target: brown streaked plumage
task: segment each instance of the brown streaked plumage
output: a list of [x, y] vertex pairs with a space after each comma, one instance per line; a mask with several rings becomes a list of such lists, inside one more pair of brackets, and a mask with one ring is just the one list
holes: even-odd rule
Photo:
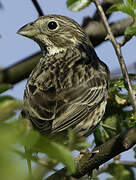
[[21, 28], [18, 33], [34, 40], [39, 44], [43, 52], [43, 56], [39, 61], [39, 62], [32, 72], [27, 83], [24, 95], [24, 104], [26, 108], [22, 113], [23, 116], [31, 120], [34, 127], [39, 130], [42, 134], [47, 135], [57, 134], [58, 133], [71, 128], [77, 133], [82, 136], [86, 136], [90, 134], [102, 118], [105, 110], [109, 81], [109, 71], [106, 65], [101, 61], [100, 61], [95, 52], [87, 35], [81, 27], [73, 19], [58, 15], [47, 15], [39, 18], [35, 21]]

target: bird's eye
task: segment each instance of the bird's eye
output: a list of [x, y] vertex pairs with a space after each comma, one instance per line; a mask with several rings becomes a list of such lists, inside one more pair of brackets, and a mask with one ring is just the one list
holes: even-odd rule
[[52, 30], [56, 29], [58, 25], [57, 24], [55, 21], [50, 21], [48, 24], [48, 28]]

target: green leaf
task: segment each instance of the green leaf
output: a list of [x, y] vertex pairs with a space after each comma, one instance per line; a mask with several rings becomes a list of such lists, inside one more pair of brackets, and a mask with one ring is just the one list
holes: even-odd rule
[[118, 11], [120, 11], [129, 15], [133, 17], [134, 19], [136, 16], [134, 12], [134, 8], [133, 10], [132, 6], [123, 4], [119, 6], [118, 7]]
[[1, 84], [0, 85], [0, 94], [7, 90], [12, 88], [13, 86], [10, 84], [3, 83]]
[[20, 139], [20, 143], [27, 148], [27, 150], [39, 152], [44, 153], [49, 157], [58, 161], [58, 162], [62, 162], [67, 167], [70, 172], [74, 173], [76, 168], [75, 167], [75, 162], [73, 157], [70, 151], [64, 146], [52, 141], [52, 140], [46, 137], [41, 136], [38, 131], [33, 130], [29, 130], [31, 131], [25, 131]]
[[125, 98], [121, 98], [121, 97], [115, 94], [115, 99], [118, 104], [125, 105], [126, 103], [126, 99]]
[[33, 130], [29, 130], [31, 131], [25, 133], [24, 131], [24, 137], [23, 135], [20, 139], [20, 141], [23, 145], [24, 146], [28, 148], [26, 149], [33, 149], [33, 146], [36, 144], [40, 137], [40, 135], [37, 131]]
[[135, 5], [131, 6], [133, 5], [126, 3], [128, 4], [121, 3], [117, 3], [119, 4], [115, 4], [110, 7], [107, 11], [106, 13], [109, 13], [107, 14], [112, 13], [118, 11], [120, 11], [129, 15], [133, 17], [134, 18], [136, 18], [136, 15], [134, 11], [135, 9]]
[[0, 137], [1, 146], [0, 147], [0, 151], [4, 151], [4, 149], [7, 149], [8, 151], [8, 149], [11, 145], [12, 144], [16, 143], [17, 141], [17, 137], [15, 136], [15, 132], [13, 128], [8, 124], [2, 124], [0, 127], [1, 136]]
[[2, 100], [0, 97], [0, 121], [2, 121], [6, 120], [14, 115], [14, 111], [21, 108], [22, 106], [22, 101], [13, 99], [5, 99], [5, 101], [3, 97]]
[[134, 9], [136, 9], [136, 1], [134, 0], [126, 0], [126, 4], [129, 5]]
[[[18, 158], [18, 155], [17, 155], [10, 150], [16, 145], [18, 138], [18, 132], [17, 134], [18, 129], [13, 128], [12, 126], [7, 123], [3, 124], [0, 124], [0, 133], [1, 131], [0, 140], [0, 167], [1, 165], [0, 172], [0, 179], [5, 180], [10, 180], [14, 179], [15, 180], [19, 179], [20, 180], [24, 180], [26, 175], [25, 171], [26, 171], [22, 163], [22, 159]], [[15, 167], [16, 164], [16, 169]], [[21, 177], [20, 175], [21, 173]]]
[[131, 36], [135, 35], [136, 37], [136, 27], [129, 27], [131, 26], [127, 27], [125, 31], [125, 35], [130, 35]]
[[59, 162], [62, 162], [65, 166], [66, 164], [66, 166], [70, 172], [74, 173], [76, 169], [74, 159], [70, 151], [65, 147], [44, 137], [40, 137], [40, 138], [34, 147], [35, 150], [39, 152], [46, 153], [46, 155], [47, 155], [51, 158], [55, 159]]
[[134, 175], [131, 169], [132, 168], [126, 167], [123, 165], [113, 163], [111, 164], [110, 165], [107, 171], [108, 172], [113, 176], [113, 179], [122, 180], [133, 180], [134, 179], [133, 175]]
[[131, 127], [135, 125], [136, 123], [136, 115], [134, 114], [132, 114], [130, 118], [129, 118], [127, 122], [129, 127]]
[[133, 5], [133, 0], [126, 0], [126, 4]]
[[93, 135], [94, 133], [94, 138], [96, 146], [98, 146], [104, 143], [105, 142], [105, 138], [104, 140], [103, 135], [99, 127], [95, 127], [97, 128], [95, 129]]
[[108, 14], [109, 14], [120, 10], [118, 10], [118, 5], [123, 4], [121, 3], [119, 4], [115, 4], [110, 7], [106, 12]]
[[124, 79], [122, 78], [119, 79], [115, 81], [112, 81], [110, 85], [109, 92], [112, 93], [117, 91], [121, 91], [120, 90], [125, 88], [124, 83]]
[[9, 100], [13, 100], [15, 99], [11, 96], [0, 96], [0, 104], [4, 102], [5, 101]]
[[72, 129], [69, 129], [68, 132], [68, 148], [71, 150], [78, 150], [79, 151], [84, 149], [88, 147], [91, 147], [93, 145], [91, 144], [86, 143], [86, 138], [84, 137], [79, 136], [75, 133], [74, 132]]
[[68, 9], [70, 9], [72, 11], [79, 11], [85, 8], [90, 5], [91, 1], [92, 0], [67, 0], [67, 5]]

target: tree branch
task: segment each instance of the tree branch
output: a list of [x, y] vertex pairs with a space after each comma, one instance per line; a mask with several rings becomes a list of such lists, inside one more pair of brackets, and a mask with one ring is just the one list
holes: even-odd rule
[[114, 37], [109, 25], [106, 17], [103, 10], [101, 5], [99, 1], [100, 0], [93, 0], [93, 1], [95, 4], [97, 8], [102, 19], [102, 21], [107, 32], [107, 40], [108, 38], [111, 42], [113, 46], [119, 61], [123, 76], [124, 76], [125, 81], [125, 85], [127, 89], [130, 96], [131, 103], [133, 107], [134, 112], [136, 113], [136, 100], [135, 96], [136, 96], [134, 92], [133, 93], [132, 85], [131, 81], [130, 81], [127, 69], [125, 63], [124, 59], [122, 55], [121, 49], [119, 43], [117, 43], [116, 39]]
[[29, 57], [22, 60], [17, 63], [12, 65], [12, 66], [9, 67], [4, 69], [0, 69], [0, 83], [7, 83], [14, 84], [28, 77], [31, 72], [34, 68], [40, 59], [41, 55], [40, 51], [39, 53], [37, 53]]
[[[101, 4], [102, 7], [105, 13], [109, 8], [111, 8], [109, 7], [115, 3], [116, 2], [112, 1], [103, 1]], [[101, 18], [99, 14], [98, 10], [98, 8], [94, 14], [92, 19], [96, 21], [101, 21]], [[112, 15], [110, 14], [106, 14], [107, 19], [110, 19], [108, 18]]]
[[38, 2], [36, 1], [38, 0], [31, 0], [35, 7], [39, 15], [40, 16], [44, 16], [44, 14]]
[[[88, 21], [86, 25], [85, 25], [83, 21], [82, 27], [83, 26], [86, 32], [90, 38], [91, 41], [94, 47], [98, 45], [104, 41], [105, 41], [105, 38], [107, 34], [106, 30], [102, 22], [94, 21], [92, 19], [88, 20], [86, 21]], [[112, 32], [115, 37], [118, 37], [124, 34], [125, 29], [133, 23], [133, 19], [129, 17], [129, 18], [122, 19], [116, 22], [110, 24], [110, 27]], [[85, 17], [88, 18], [90, 17]]]
[[[135, 137], [136, 131], [136, 126], [134, 126], [126, 131], [121, 133], [120, 134], [115, 136], [111, 139], [93, 150], [94, 151], [98, 151], [98, 153], [92, 153], [87, 150], [82, 154], [81, 154], [75, 159], [77, 169], [75, 174], [71, 175], [72, 176], [76, 178], [79, 178], [83, 176], [88, 173], [92, 172], [95, 169], [99, 168], [99, 166], [111, 159], [117, 155], [133, 147], [136, 143], [136, 135]], [[64, 180], [64, 177], [67, 173], [66, 168], [63, 168], [52, 175], [45, 180], [57, 180], [57, 177], [59, 177], [59, 180]]]
[[136, 167], [136, 162], [132, 161], [123, 161], [118, 160], [114, 161], [114, 162], [103, 165], [102, 167], [97, 170], [93, 171], [92, 178], [94, 177], [95, 178], [102, 173], [107, 172], [109, 167], [113, 164], [126, 166], [129, 167], [127, 166], [132, 167], [136, 168], [134, 167]]

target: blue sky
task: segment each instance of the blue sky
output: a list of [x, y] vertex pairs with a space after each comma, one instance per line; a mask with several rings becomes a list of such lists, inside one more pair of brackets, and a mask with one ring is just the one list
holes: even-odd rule
[[[4, 7], [0, 11], [0, 34], [3, 36], [0, 39], [0, 50], [1, 48], [0, 57], [0, 67], [7, 67], [12, 64], [38, 51], [40, 47], [36, 43], [31, 40], [16, 34], [17, 30], [25, 24], [30, 22], [36, 19], [38, 15], [31, 1], [32, 0], [25, 0], [21, 1], [17, 0], [11, 1], [13, 0], [1, 0]], [[81, 24], [82, 20], [84, 16], [92, 15], [95, 9], [93, 4], [84, 10], [77, 12], [72, 12], [67, 9], [66, 5], [66, 1], [62, 0], [57, 1], [53, 0], [39, 0], [41, 6], [45, 14], [61, 14], [72, 18]], [[98, 46], [100, 47], [95, 48], [97, 53], [101, 60], [103, 60], [109, 67], [111, 71], [115, 71], [119, 69], [119, 64], [113, 48], [110, 42], [106, 42]], [[135, 72], [132, 65], [136, 60], [136, 40], [134, 37], [131, 41], [126, 44], [123, 48], [123, 54], [125, 58], [126, 63], [131, 72]], [[17, 84], [13, 89], [6, 92], [6, 94], [9, 94], [17, 98], [22, 99], [23, 95], [24, 88], [26, 81], [25, 79], [23, 82]], [[131, 150], [126, 153], [121, 157], [126, 160], [130, 160], [134, 158]], [[110, 21], [114, 21], [127, 16], [120, 13], [115, 13], [113, 17], [112, 17]]]

